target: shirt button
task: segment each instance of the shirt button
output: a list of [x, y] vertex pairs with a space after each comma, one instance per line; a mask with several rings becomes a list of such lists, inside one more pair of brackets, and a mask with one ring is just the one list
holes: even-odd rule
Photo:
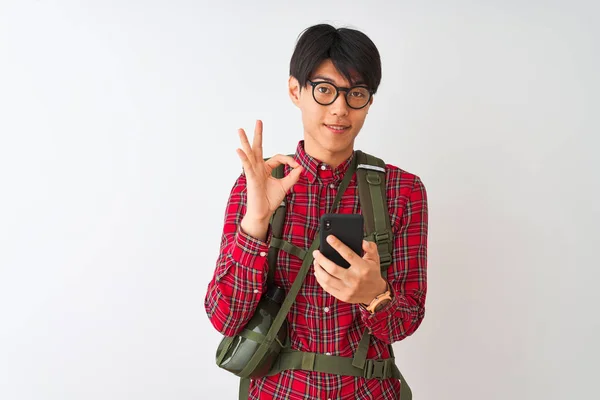
[[263, 251], [262, 250], [259, 254], [261, 257], [265, 257], [267, 253]]
[[328, 307], [324, 307], [323, 310], [326, 314], [327, 313], [330, 311], [330, 308]]
[[259, 291], [258, 289], [254, 289], [254, 291], [253, 291], [255, 294], [260, 292]]
[[330, 189], [335, 189], [336, 187], [337, 186], [333, 183], [332, 183], [329, 185]]
[[321, 170], [323, 170], [323, 171], [327, 169], [326, 164], [325, 166], [324, 164], [320, 166]]

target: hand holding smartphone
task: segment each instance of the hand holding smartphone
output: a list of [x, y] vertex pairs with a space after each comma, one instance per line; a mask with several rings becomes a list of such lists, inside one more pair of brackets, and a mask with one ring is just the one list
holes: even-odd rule
[[357, 254], [362, 257], [363, 253], [362, 247], [363, 235], [363, 217], [359, 214], [325, 214], [321, 217], [320, 224], [320, 252], [331, 261], [344, 268], [349, 268], [350, 264], [326, 241], [327, 235], [333, 235], [354, 251]]

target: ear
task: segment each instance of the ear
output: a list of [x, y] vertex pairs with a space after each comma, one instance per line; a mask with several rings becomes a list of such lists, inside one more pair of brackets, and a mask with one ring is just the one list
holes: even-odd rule
[[295, 77], [291, 76], [290, 75], [288, 82], [288, 93], [293, 103], [297, 106], [299, 106], [300, 100], [300, 86], [298, 81]]

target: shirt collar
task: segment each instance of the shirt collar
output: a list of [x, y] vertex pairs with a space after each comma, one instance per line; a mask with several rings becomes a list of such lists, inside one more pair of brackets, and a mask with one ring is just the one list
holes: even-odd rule
[[341, 181], [343, 177], [350, 165], [354, 156], [354, 151], [349, 158], [335, 168], [333, 168], [329, 165], [307, 154], [304, 148], [304, 142], [303, 140], [298, 143], [295, 156], [296, 161], [300, 163], [304, 170], [303, 173], [311, 183], [315, 183], [319, 178], [327, 180]]

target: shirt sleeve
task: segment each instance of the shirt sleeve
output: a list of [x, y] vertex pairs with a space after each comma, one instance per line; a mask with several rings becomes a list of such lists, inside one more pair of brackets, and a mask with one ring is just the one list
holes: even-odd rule
[[231, 191], [226, 208], [222, 238], [215, 270], [212, 279], [209, 283], [204, 303], [206, 312], [213, 326], [225, 336], [233, 336], [240, 332], [252, 316], [266, 286], [268, 270], [267, 256], [271, 233], [270, 226], [265, 243], [246, 234], [240, 227], [240, 222], [246, 211], [246, 180], [242, 174], [236, 181]]
[[[428, 214], [426, 189], [420, 179], [415, 176], [413, 185], [401, 215], [399, 228], [394, 234], [394, 247], [391, 264], [388, 269], [388, 280], [392, 294], [392, 301], [373, 315], [361, 306], [361, 313], [363, 321], [371, 334], [387, 344], [402, 340], [416, 331], [424, 318], [427, 283], [426, 277], [427, 261]], [[401, 195], [395, 198], [400, 202], [407, 197]]]

